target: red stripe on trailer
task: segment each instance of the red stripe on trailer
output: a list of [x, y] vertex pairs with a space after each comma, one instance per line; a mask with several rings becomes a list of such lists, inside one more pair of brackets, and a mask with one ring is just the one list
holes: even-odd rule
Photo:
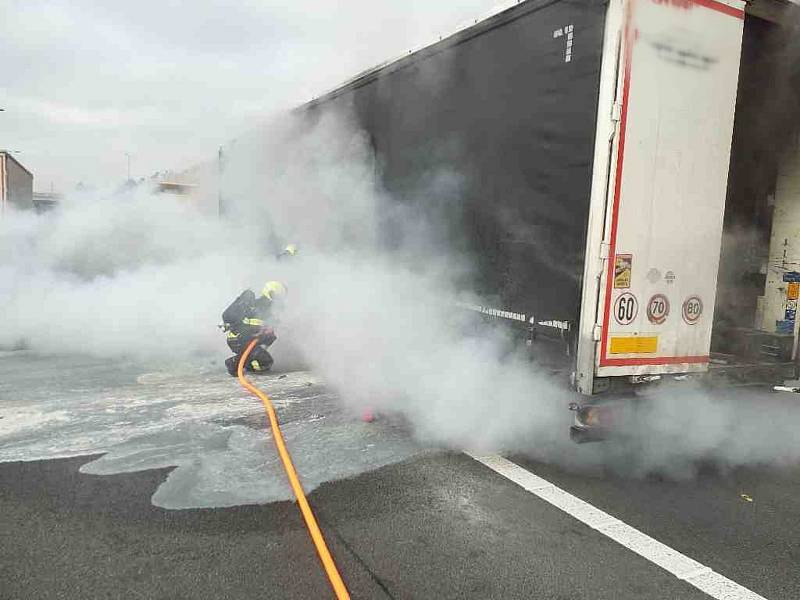
[[649, 358], [645, 357], [635, 358], [613, 359], [608, 359], [601, 365], [610, 367], [619, 366], [659, 365], [686, 364], [705, 364], [710, 362], [709, 356], [685, 356], [683, 357], [655, 357]]
[[624, 42], [625, 46], [624, 57], [625, 65], [624, 70], [622, 108], [617, 158], [614, 197], [613, 202], [606, 287], [602, 333], [600, 366], [607, 366], [607, 356], [608, 334], [610, 318], [610, 309], [616, 249], [616, 242], [619, 214], [619, 204], [620, 200], [628, 113], [632, 56], [632, 43], [630, 27], [630, 7], [629, 5], [624, 31]]
[[[625, 65], [624, 70], [622, 108], [616, 170], [615, 184], [609, 245], [608, 268], [607, 272], [599, 367], [681, 364], [701, 364], [709, 362], [709, 356], [666, 357], [608, 358], [608, 341], [611, 301], [619, 217], [619, 209], [622, 181], [630, 89], [634, 34], [630, 29], [631, 9], [629, 4], [627, 10], [624, 34], [624, 55]], [[743, 10], [732, 7], [717, 0], [690, 0], [695, 4], [737, 18], [744, 19], [745, 14]]]
[[743, 20], [746, 16], [744, 11], [715, 0], [691, 0], [694, 4], [705, 7], [730, 16]]

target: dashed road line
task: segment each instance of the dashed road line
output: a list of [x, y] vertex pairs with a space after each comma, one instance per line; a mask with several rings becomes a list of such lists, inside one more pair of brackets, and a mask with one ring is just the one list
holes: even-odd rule
[[467, 453], [467, 455], [530, 492], [672, 574], [718, 600], [766, 600], [765, 598], [716, 572], [702, 564], [645, 534], [507, 459], [496, 455], [483, 456]]

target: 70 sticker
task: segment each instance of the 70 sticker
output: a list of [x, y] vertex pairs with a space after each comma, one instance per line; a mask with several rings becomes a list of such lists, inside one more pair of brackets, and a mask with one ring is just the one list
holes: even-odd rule
[[647, 315], [650, 322], [657, 325], [664, 323], [670, 312], [670, 304], [666, 295], [662, 294], [655, 294], [649, 300], [647, 308]]

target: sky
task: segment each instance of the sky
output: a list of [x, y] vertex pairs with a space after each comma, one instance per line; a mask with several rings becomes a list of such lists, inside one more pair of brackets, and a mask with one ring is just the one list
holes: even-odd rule
[[153, 1], [27, 0], [23, 2], [0, 2], [0, 54], [3, 58], [0, 105], [0, 148], [16, 151], [15, 156], [35, 174], [35, 191], [70, 191], [78, 182], [98, 186], [116, 184], [125, 179], [129, 154], [131, 175], [136, 178], [169, 169], [180, 170], [214, 156], [216, 148], [277, 110], [299, 104], [340, 83], [361, 70], [429, 42], [491, 11], [498, 0], [462, 0], [447, 2], [412, 0], [335, 1], [241, 0]]

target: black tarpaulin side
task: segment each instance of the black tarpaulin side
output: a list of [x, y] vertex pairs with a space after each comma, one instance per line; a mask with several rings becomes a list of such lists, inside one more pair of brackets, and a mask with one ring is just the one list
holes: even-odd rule
[[[580, 308], [581, 285], [589, 205], [604, 24], [607, 4], [594, 0], [563, 0], [555, 2], [526, 2], [501, 16], [355, 81], [305, 108], [325, 107], [330, 104], [347, 104], [372, 139], [384, 187], [400, 202], [410, 203], [437, 227], [450, 250], [467, 256], [473, 271], [466, 285], [490, 299], [500, 308], [536, 316], [537, 320], [578, 320]], [[437, 193], [431, 179], [439, 172], [454, 172], [460, 184]]]

